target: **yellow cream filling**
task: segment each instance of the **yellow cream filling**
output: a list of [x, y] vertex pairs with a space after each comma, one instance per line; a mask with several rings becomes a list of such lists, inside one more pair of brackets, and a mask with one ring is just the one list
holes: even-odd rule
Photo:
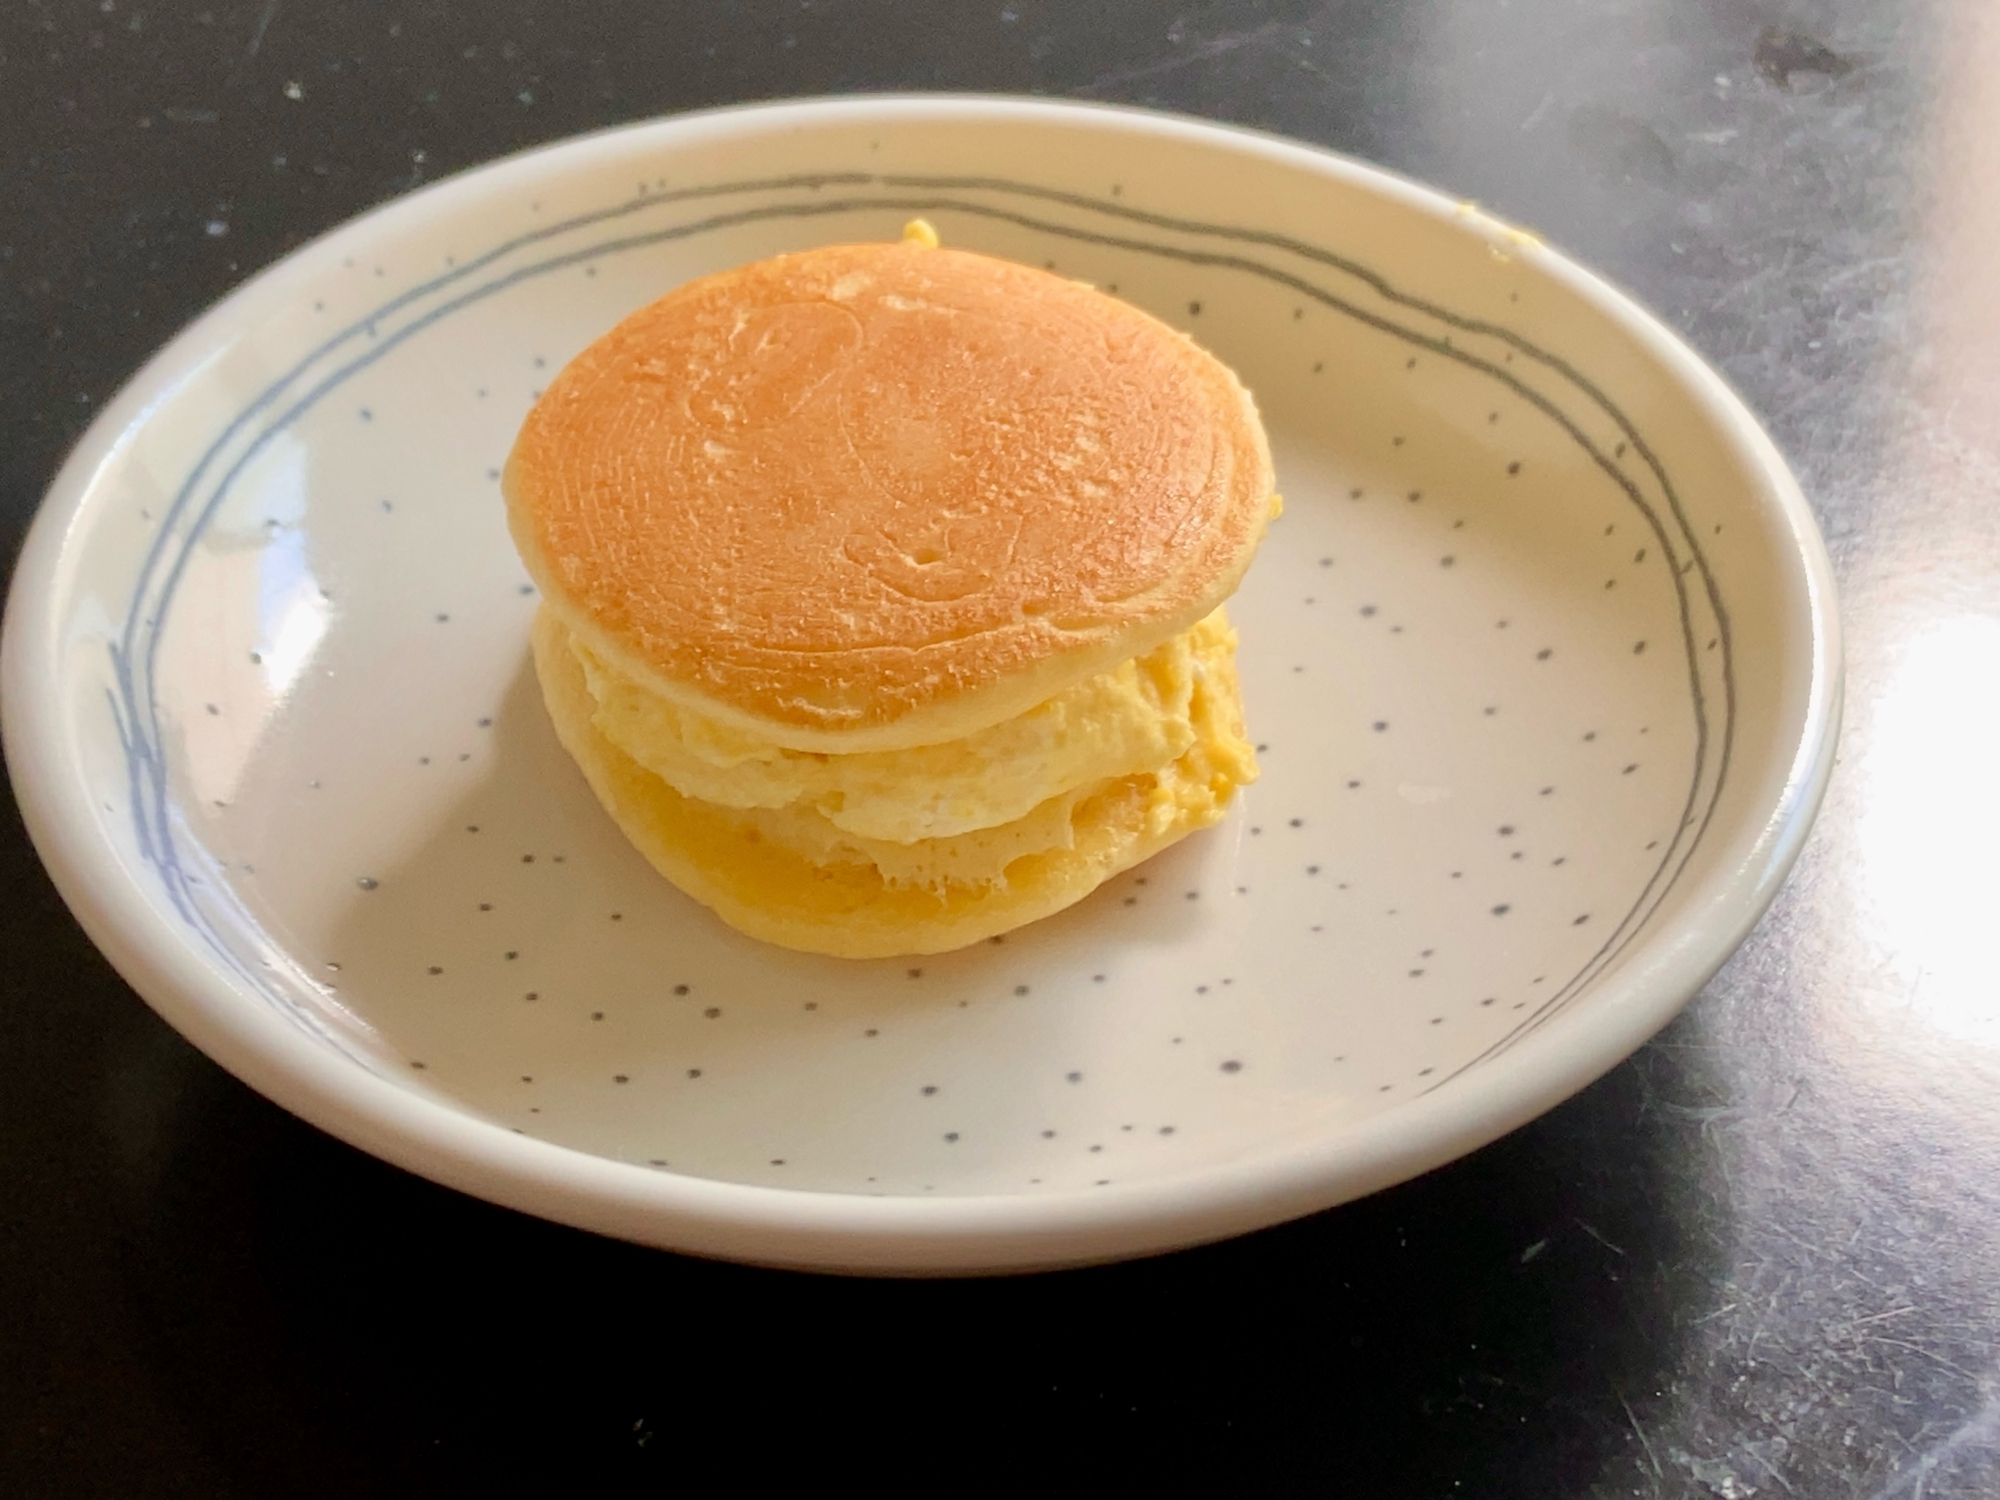
[[1190, 706], [1197, 678], [1233, 649], [1233, 634], [1219, 611], [1140, 658], [1131, 659], [1011, 719], [954, 741], [893, 751], [831, 755], [785, 749], [668, 702], [572, 639], [597, 709], [593, 723], [614, 745], [683, 794], [726, 808], [807, 811], [854, 838], [899, 843], [955, 837], [1021, 820], [1054, 798], [1169, 764], [1196, 742]]
[[705, 717], [667, 703], [570, 638], [595, 706], [591, 722], [615, 746], [678, 792], [732, 816], [743, 837], [784, 847], [819, 867], [870, 867], [891, 886], [933, 889], [997, 884], [1017, 859], [1074, 847], [1079, 817], [1106, 791], [1144, 797], [1149, 830], [1203, 826], [1219, 818], [1232, 791], [1257, 774], [1251, 748], [1243, 738], [1233, 656], [1236, 637], [1220, 609], [1183, 634], [1008, 721], [952, 742], [897, 751], [844, 755], [791, 751], [724, 728]]

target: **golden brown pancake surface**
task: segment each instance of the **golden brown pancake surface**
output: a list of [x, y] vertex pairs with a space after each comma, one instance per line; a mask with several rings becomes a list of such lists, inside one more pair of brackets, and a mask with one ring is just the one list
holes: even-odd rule
[[628, 318], [565, 367], [529, 414], [507, 466], [506, 487], [515, 539], [549, 602], [579, 639], [667, 697], [802, 750], [886, 749], [942, 741], [1008, 718], [1192, 625], [1235, 588], [1271, 510], [1269, 456], [1249, 398], [1226, 368], [1172, 329], [1127, 304], [1051, 274], [976, 254], [907, 244], [834, 246], [759, 262], [686, 284]]

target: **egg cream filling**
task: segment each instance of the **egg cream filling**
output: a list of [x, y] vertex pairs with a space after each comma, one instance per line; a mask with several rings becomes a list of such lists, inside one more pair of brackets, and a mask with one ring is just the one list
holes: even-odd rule
[[593, 721], [608, 740], [684, 795], [727, 808], [809, 811], [847, 836], [892, 843], [955, 837], [1014, 823], [1056, 798], [1123, 776], [1159, 769], [1185, 752], [1196, 740], [1191, 706], [1197, 678], [1233, 650], [1233, 634], [1220, 610], [1152, 651], [1075, 686], [1016, 717], [952, 741], [891, 751], [830, 755], [787, 749], [672, 704], [571, 638], [597, 708]]
[[609, 742], [678, 792], [730, 816], [746, 839], [776, 844], [821, 867], [870, 867], [890, 886], [932, 888], [996, 885], [1016, 859], [1074, 847], [1079, 820], [1108, 793], [1144, 799], [1148, 825], [1199, 827], [1218, 819], [1235, 787], [1255, 778], [1254, 756], [1243, 736], [1234, 662], [1235, 635], [1220, 609], [1176, 637], [1011, 719], [950, 742], [901, 750], [842, 755], [794, 751], [751, 737], [667, 702], [570, 637], [594, 705], [592, 723]]

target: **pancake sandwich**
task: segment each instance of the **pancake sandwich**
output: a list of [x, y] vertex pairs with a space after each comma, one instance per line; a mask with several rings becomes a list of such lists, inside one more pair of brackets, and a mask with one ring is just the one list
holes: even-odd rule
[[510, 528], [543, 599], [532, 632], [537, 672], [556, 732], [612, 818], [663, 876], [745, 933], [788, 947], [851, 958], [948, 951], [1053, 913], [1186, 834], [1215, 822], [1257, 768], [1243, 729], [1231, 629], [1222, 611], [1277, 507], [1267, 443], [1251, 399], [1230, 370], [1180, 333], [1122, 301], [1042, 270], [938, 245], [921, 222], [900, 243], [839, 245], [779, 256], [690, 282], [628, 317], [566, 365], [529, 412], [503, 473]]

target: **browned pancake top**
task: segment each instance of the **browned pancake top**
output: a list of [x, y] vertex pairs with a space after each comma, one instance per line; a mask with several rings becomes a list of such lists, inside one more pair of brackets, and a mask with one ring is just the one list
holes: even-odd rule
[[528, 414], [506, 468], [510, 520], [527, 564], [570, 627], [673, 695], [737, 719], [813, 732], [864, 731], [966, 711], [991, 723], [1186, 628], [1233, 590], [1266, 523], [1273, 481], [1265, 441], [1248, 396], [1224, 366], [1167, 325], [1121, 301], [1052, 274], [983, 255], [906, 243], [834, 246], [761, 261], [686, 284], [627, 318], [569, 363]]

